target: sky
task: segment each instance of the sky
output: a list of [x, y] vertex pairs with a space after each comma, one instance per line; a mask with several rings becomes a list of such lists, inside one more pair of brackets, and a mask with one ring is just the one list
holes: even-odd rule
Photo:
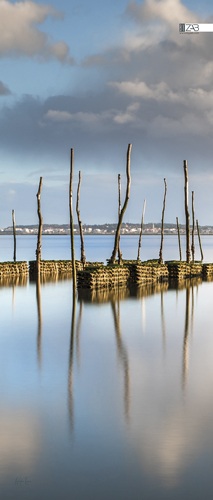
[[80, 205], [82, 223], [88, 224], [117, 222], [117, 174], [121, 174], [123, 203], [126, 189], [126, 156], [128, 144], [132, 143], [131, 164], [131, 190], [129, 203], [124, 218], [125, 222], [140, 222], [143, 202], [146, 198], [145, 222], [159, 222], [161, 218], [165, 177], [168, 186], [165, 216], [165, 222], [175, 222], [177, 216], [184, 223], [184, 193], [183, 160], [188, 160], [189, 176], [189, 200], [193, 189], [195, 196], [195, 215], [200, 224], [213, 225], [213, 140], [213, 32], [185, 35], [179, 33], [179, 23], [192, 22], [213, 22], [213, 6], [211, 0], [89, 0], [17, 1], [0, 0], [0, 227], [11, 225], [11, 211], [15, 209], [17, 224], [37, 224], [36, 195], [41, 175], [43, 179], [41, 202], [44, 223], [69, 223], [69, 186], [70, 148], [74, 149], [74, 199], [75, 203], [79, 169], [82, 174]]

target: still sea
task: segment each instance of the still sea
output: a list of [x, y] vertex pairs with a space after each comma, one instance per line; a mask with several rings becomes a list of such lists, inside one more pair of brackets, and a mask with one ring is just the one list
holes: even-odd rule
[[[213, 282], [201, 282], [200, 278], [185, 282], [178, 288], [171, 288], [166, 282], [161, 285], [96, 292], [79, 292], [73, 308], [72, 291], [72, 279], [45, 282], [39, 287], [28, 279], [0, 282], [0, 498], [7, 500], [47, 500], [184, 500], [189, 498], [200, 500], [213, 498], [213, 313]], [[42, 258], [47, 259], [70, 259], [70, 240], [68, 236], [45, 236], [42, 243]], [[113, 243], [112, 236], [87, 236], [85, 242], [87, 260], [104, 261], [111, 256]], [[35, 260], [36, 236], [19, 236], [17, 240], [17, 260]], [[159, 236], [145, 236], [142, 243], [141, 259], [158, 258], [160, 241]], [[121, 238], [123, 257], [133, 259], [137, 256], [138, 236], [126, 236]], [[0, 261], [13, 259], [13, 237], [0, 236]], [[164, 248], [164, 260], [179, 258], [177, 237], [166, 236]], [[204, 261], [213, 263], [213, 236], [202, 237]], [[80, 257], [79, 240], [76, 237], [76, 258]], [[198, 247], [196, 257], [200, 258]]]

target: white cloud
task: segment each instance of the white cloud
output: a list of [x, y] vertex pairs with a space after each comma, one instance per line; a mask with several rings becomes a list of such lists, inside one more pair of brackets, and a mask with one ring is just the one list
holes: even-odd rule
[[139, 4], [133, 1], [129, 4], [127, 11], [129, 15], [139, 22], [142, 22], [150, 20], [159, 20], [164, 21], [170, 25], [174, 26], [172, 25], [182, 22], [195, 22], [198, 20], [196, 15], [193, 13], [193, 20], [189, 17], [192, 13], [188, 8], [184, 6], [180, 0], [144, 0], [143, 4]]
[[97, 114], [90, 112], [83, 112], [81, 111], [74, 113], [64, 111], [56, 110], [51, 110], [51, 109], [44, 115], [44, 119], [49, 121], [56, 122], [64, 122], [73, 121], [78, 122], [84, 124], [94, 124], [103, 119], [107, 117], [107, 115], [101, 114]]
[[137, 117], [136, 116], [137, 112], [140, 108], [140, 103], [137, 102], [132, 104], [127, 107], [126, 111], [122, 112], [116, 113], [113, 119], [115, 123], [123, 125], [121, 124], [123, 124], [135, 122], [137, 121]]
[[165, 82], [161, 82], [155, 85], [148, 86], [144, 81], [135, 80], [137, 81], [112, 82], [111, 81], [110, 85], [116, 88], [121, 92], [126, 94], [132, 97], [140, 97], [146, 99], [154, 99], [158, 101], [162, 101], [166, 100], [167, 101], [180, 102], [182, 99], [177, 93], [173, 92]]
[[11, 3], [7, 0], [0, 0], [0, 56], [25, 56], [29, 57], [38, 56], [43, 59], [55, 58], [62, 62], [72, 63], [73, 61], [69, 54], [69, 47], [62, 41], [56, 43], [52, 42], [46, 34], [38, 29], [37, 25], [42, 24], [48, 17], [61, 18], [61, 14], [51, 6], [43, 5], [39, 5], [33, 2], [29, 1]]

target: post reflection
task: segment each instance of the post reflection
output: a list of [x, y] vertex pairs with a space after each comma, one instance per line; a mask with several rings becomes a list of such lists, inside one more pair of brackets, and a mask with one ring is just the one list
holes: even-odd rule
[[162, 336], [163, 349], [164, 355], [166, 352], [166, 325], [165, 321], [164, 306], [164, 292], [165, 291], [161, 290], [161, 318]]
[[76, 328], [76, 351], [78, 367], [80, 367], [80, 342], [81, 324], [82, 318], [83, 306], [83, 302], [80, 298], [79, 302], [80, 301], [79, 311], [77, 323]]
[[124, 409], [125, 413], [126, 421], [129, 422], [130, 414], [130, 374], [128, 356], [126, 348], [122, 339], [120, 321], [120, 300], [118, 294], [117, 301], [112, 298], [110, 302], [111, 304], [112, 312], [114, 321], [114, 325], [116, 337], [116, 340], [118, 355], [123, 368], [124, 386]]
[[41, 297], [41, 284], [40, 275], [38, 275], [36, 281], [36, 292], [37, 312], [38, 319], [37, 334], [37, 355], [39, 369], [41, 367], [42, 359], [42, 316]]
[[68, 410], [69, 416], [70, 430], [73, 431], [74, 425], [74, 409], [73, 388], [73, 375], [74, 353], [74, 346], [75, 328], [76, 306], [76, 298], [74, 294], [73, 293], [72, 304], [71, 324], [70, 339], [69, 353], [68, 372]]
[[184, 328], [183, 349], [183, 356], [182, 377], [182, 386], [184, 390], [186, 386], [189, 363], [189, 328], [190, 308], [190, 287], [189, 284], [186, 288], [185, 305], [185, 319]]
[[194, 294], [194, 289], [196, 285], [198, 291], [198, 286], [201, 282], [200, 280], [195, 278], [185, 282], [185, 289], [186, 293], [185, 298], [185, 319], [184, 326], [183, 349], [182, 373], [182, 385], [183, 391], [186, 386], [188, 373], [189, 369], [189, 353], [190, 337], [193, 333], [194, 317], [194, 301], [195, 303]]

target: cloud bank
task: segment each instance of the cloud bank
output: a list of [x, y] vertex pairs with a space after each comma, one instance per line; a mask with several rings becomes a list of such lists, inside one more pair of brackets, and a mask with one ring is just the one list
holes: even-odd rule
[[6, 0], [0, 0], [0, 57], [16, 57], [20, 56], [31, 57], [38, 57], [43, 61], [53, 58], [58, 60], [63, 63], [73, 63], [73, 59], [70, 55], [68, 46], [64, 41], [55, 42], [50, 39], [45, 33], [39, 30], [38, 25], [42, 24], [49, 18], [61, 19], [62, 15], [57, 10], [50, 6], [40, 5], [30, 1], [18, 2], [12, 3]]

